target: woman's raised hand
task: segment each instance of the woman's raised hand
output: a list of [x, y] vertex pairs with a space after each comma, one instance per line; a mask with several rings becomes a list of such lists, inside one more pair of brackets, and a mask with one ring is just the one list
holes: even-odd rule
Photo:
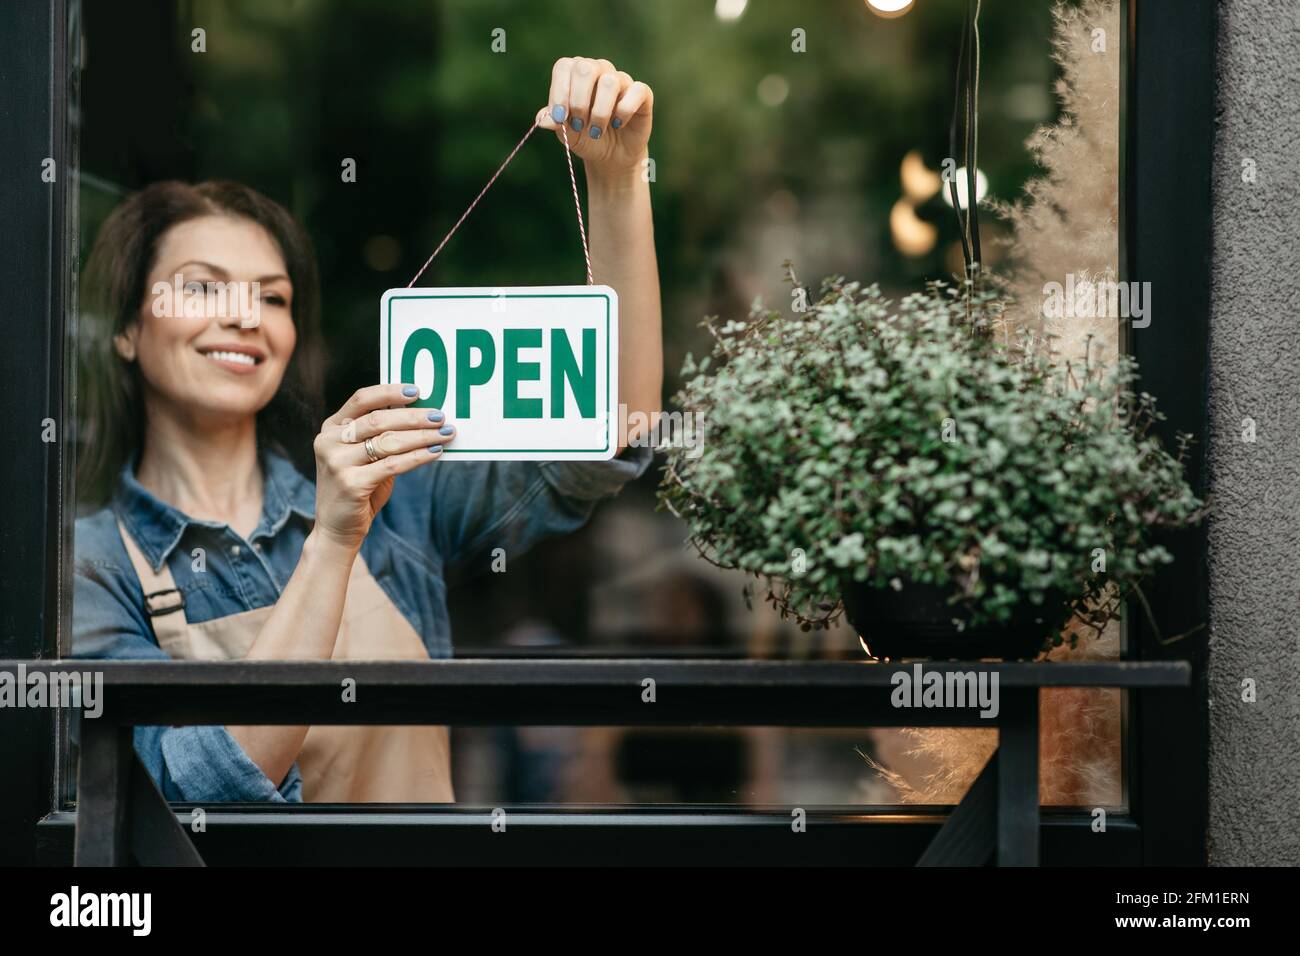
[[418, 397], [415, 385], [371, 385], [357, 391], [336, 414], [325, 421], [314, 443], [317, 472], [317, 496], [316, 531], [334, 543], [359, 550], [374, 517], [390, 497], [395, 476], [438, 460], [444, 446], [455, 438], [455, 430], [439, 410], [393, 406], [408, 406]]
[[562, 138], [561, 123], [566, 124], [568, 141], [573, 152], [582, 158], [591, 174], [620, 173], [634, 170], [648, 155], [648, 144], [652, 123], [653, 93], [648, 85], [619, 70], [607, 60], [582, 57], [563, 57], [553, 65], [548, 103], [538, 114], [538, 126], [555, 131], [557, 138]]

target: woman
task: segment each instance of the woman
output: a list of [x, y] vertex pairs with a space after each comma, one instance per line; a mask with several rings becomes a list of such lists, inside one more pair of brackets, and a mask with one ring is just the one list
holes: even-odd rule
[[[610, 462], [438, 463], [458, 432], [442, 411], [410, 408], [418, 392], [412, 384], [363, 387], [322, 424], [313, 411], [320, 384], [316, 270], [306, 235], [281, 206], [235, 183], [157, 183], [130, 198], [105, 222], [87, 265], [81, 408], [85, 409], [80, 485], [83, 495], [101, 492], [105, 507], [77, 521], [73, 653], [79, 657], [273, 660], [445, 658], [451, 654], [443, 575], [448, 568], [482, 569], [496, 547], [515, 553], [547, 534], [571, 531], [586, 521], [595, 503], [647, 468], [649, 448], [622, 449]], [[135, 749], [167, 798], [176, 800], [420, 802], [453, 800], [445, 727], [137, 727]], [[652, 417], [660, 410], [662, 371], [659, 294], [648, 186], [641, 173], [652, 122], [652, 92], [606, 61], [576, 57], [557, 60], [539, 125], [561, 135], [561, 123], [587, 174], [593, 274], [620, 293], [619, 404]], [[258, 289], [256, 301], [164, 301], [163, 290], [198, 282], [202, 289]], [[315, 484], [290, 463], [289, 450], [314, 431]]]

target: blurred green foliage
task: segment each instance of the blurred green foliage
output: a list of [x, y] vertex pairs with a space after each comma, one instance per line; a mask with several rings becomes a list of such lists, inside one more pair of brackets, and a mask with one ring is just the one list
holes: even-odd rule
[[[384, 289], [406, 283], [508, 152], [546, 99], [551, 62], [566, 54], [604, 57], [655, 88], [654, 192], [671, 395], [684, 354], [705, 345], [698, 324], [705, 314], [743, 314], [754, 295], [783, 296], [781, 261], [790, 259], [805, 280], [836, 271], [904, 292], [951, 270], [950, 247], [957, 234], [951, 210], [934, 198], [917, 211], [941, 230], [933, 253], [907, 259], [890, 242], [888, 213], [900, 196], [899, 162], [913, 148], [936, 170], [947, 151], [955, 56], [964, 0], [922, 0], [901, 19], [878, 19], [861, 0], [751, 0], [738, 20], [721, 20], [709, 0], [547, 0], [284, 0], [146, 0], [128, 17], [106, 0], [85, 0], [86, 64], [82, 79], [83, 235], [87, 243], [118, 193], [163, 177], [239, 179], [279, 199], [306, 223], [321, 256], [325, 323], [332, 354], [331, 400], [377, 377], [377, 304]], [[431, 285], [506, 285], [580, 282], [583, 268], [562, 150], [548, 135], [530, 142], [421, 281]], [[1048, 0], [984, 4], [980, 161], [996, 197], [1014, 197], [1033, 168], [1022, 144], [1036, 124], [1053, 118]], [[341, 162], [357, 160], [357, 182], [341, 181]], [[505, 29], [506, 52], [492, 52], [492, 30]], [[193, 29], [205, 30], [206, 53], [192, 52]], [[794, 29], [805, 31], [806, 53], [791, 50]]]

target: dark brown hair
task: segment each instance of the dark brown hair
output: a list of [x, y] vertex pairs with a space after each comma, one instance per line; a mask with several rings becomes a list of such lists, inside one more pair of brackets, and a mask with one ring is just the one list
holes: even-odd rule
[[298, 340], [278, 392], [257, 417], [258, 445], [279, 450], [303, 469], [309, 468], [311, 442], [319, 428], [324, 360], [319, 321], [319, 281], [313, 249], [305, 231], [285, 208], [249, 187], [234, 182], [210, 181], [194, 184], [164, 180], [133, 194], [110, 214], [99, 231], [84, 270], [77, 333], [78, 359], [77, 405], [78, 423], [77, 499], [84, 505], [102, 505], [110, 499], [121, 468], [139, 451], [144, 435], [144, 404], [138, 363], [124, 361], [113, 346], [113, 339], [138, 322], [161, 237], [172, 227], [187, 220], [215, 214], [242, 217], [260, 225], [277, 242], [293, 286], [292, 311]]

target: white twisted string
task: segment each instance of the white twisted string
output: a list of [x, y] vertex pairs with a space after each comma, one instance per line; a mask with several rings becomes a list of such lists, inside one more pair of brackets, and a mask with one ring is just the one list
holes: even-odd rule
[[[489, 180], [437, 246], [430, 256], [408, 284], [406, 288], [411, 288], [420, 278], [487, 192], [538, 126], [538, 120], [536, 119]], [[594, 284], [590, 256], [581, 205], [576, 185], [576, 180], [566, 126], [561, 123], [560, 128], [562, 133], [582, 244], [586, 269], [587, 285]]]

